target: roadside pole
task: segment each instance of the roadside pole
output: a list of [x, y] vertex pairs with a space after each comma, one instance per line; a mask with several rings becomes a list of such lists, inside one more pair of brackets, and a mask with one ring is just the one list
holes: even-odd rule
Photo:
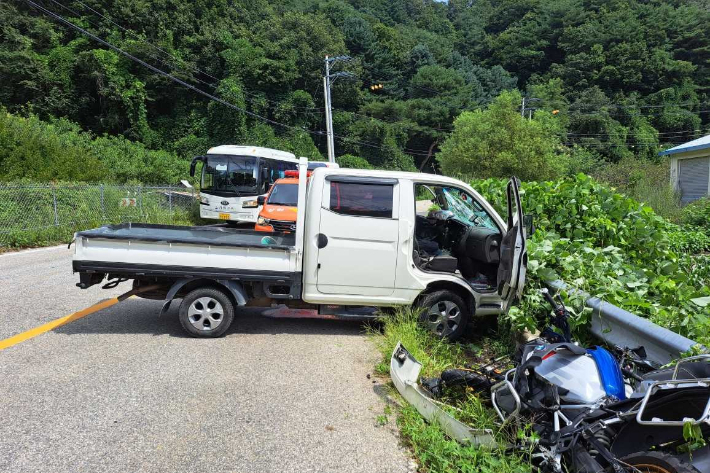
[[335, 163], [334, 148], [334, 133], [332, 119], [332, 108], [331, 85], [338, 77], [352, 77], [353, 74], [346, 72], [337, 72], [331, 75], [331, 66], [340, 61], [348, 61], [352, 58], [348, 56], [339, 56], [333, 57], [325, 56], [324, 94], [327, 142], [328, 162]]

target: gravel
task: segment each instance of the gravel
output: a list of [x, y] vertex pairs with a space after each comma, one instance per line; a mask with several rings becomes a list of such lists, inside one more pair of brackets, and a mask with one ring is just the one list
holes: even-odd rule
[[[367, 378], [377, 357], [360, 324], [333, 320], [279, 319], [265, 317], [257, 310], [241, 310], [225, 338], [204, 340], [185, 337], [177, 319], [176, 303], [165, 316], [158, 318], [161, 302], [133, 298], [0, 352], [0, 418], [0, 471], [45, 472], [145, 471], [188, 472], [406, 472], [416, 468], [399, 442], [393, 419], [385, 426], [377, 426], [376, 417], [383, 413], [385, 396], [382, 381]], [[0, 332], [2, 339], [129, 290], [126, 284], [109, 291], [93, 288], [83, 291], [73, 286], [79, 278], [71, 275], [70, 251], [60, 248], [0, 256]]]

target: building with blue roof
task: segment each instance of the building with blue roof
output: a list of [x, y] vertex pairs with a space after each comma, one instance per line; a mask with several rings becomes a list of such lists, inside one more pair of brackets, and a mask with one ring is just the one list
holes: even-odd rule
[[710, 195], [710, 134], [702, 137], [663, 151], [658, 155], [670, 157], [670, 168], [671, 184], [680, 194], [682, 203], [688, 203], [703, 197]]

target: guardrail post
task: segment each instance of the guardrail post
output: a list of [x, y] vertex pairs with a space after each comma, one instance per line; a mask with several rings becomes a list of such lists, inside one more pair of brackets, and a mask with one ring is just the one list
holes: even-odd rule
[[57, 204], [57, 200], [56, 189], [54, 185], [52, 185], [53, 201], [54, 220], [54, 224], [55, 226], [59, 226], [58, 219]]

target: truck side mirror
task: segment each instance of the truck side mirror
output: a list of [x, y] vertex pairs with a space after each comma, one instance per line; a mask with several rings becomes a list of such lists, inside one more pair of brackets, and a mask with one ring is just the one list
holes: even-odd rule
[[533, 215], [529, 214], [527, 214], [523, 216], [523, 223], [525, 227], [526, 231], [526, 235], [529, 237], [533, 235], [534, 234], [536, 229], [534, 225], [534, 222]]
[[265, 202], [265, 196], [258, 196], [257, 198], [257, 202], [258, 206], [263, 206]]

